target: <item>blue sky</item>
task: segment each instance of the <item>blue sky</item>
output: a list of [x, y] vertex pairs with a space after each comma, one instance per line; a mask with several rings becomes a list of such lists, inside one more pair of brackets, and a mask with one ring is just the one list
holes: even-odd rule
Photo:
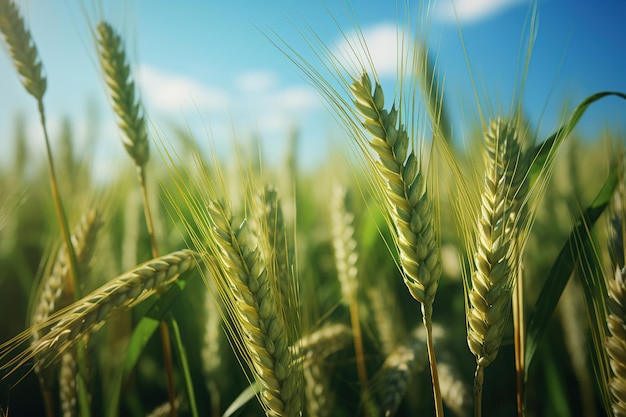
[[[79, 143], [86, 133], [86, 119], [91, 107], [99, 113], [97, 161], [102, 176], [112, 175], [109, 165], [116, 164], [123, 151], [99, 73], [89, 25], [104, 17], [123, 33], [151, 123], [167, 134], [172, 124], [188, 124], [200, 141], [207, 136], [205, 129], [210, 129], [217, 144], [231, 141], [234, 129], [239, 139], [260, 136], [266, 155], [281, 148], [289, 131], [297, 126], [301, 132], [300, 152], [304, 166], [311, 167], [333, 148], [328, 142], [342, 139], [339, 131], [319, 96], [289, 60], [263, 36], [274, 31], [297, 50], [306, 52], [308, 48], [297, 30], [305, 22], [329, 42], [341, 43], [341, 36], [327, 9], [345, 30], [353, 28], [343, 0], [283, 0], [181, 1], [153, 0], [85, 2], [85, 6], [79, 1], [17, 0], [32, 31], [48, 76], [48, 90], [45, 98], [52, 136], [58, 133], [62, 117], [70, 117]], [[626, 24], [626, 3], [622, 0], [589, 1], [583, 0], [538, 0], [539, 27], [525, 93], [525, 109], [544, 134], [556, 128], [565, 104], [574, 105], [589, 95], [602, 90], [626, 90]], [[456, 0], [456, 18], [450, 2], [441, 0], [434, 5], [430, 38], [432, 50], [438, 50], [439, 65], [446, 77], [447, 103], [458, 131], [472, 121], [466, 112], [475, 107], [459, 33], [461, 27], [473, 73], [481, 90], [496, 108], [508, 109], [516, 73], [522, 66], [518, 59], [521, 33], [526, 30], [529, 0]], [[353, 0], [354, 8], [382, 74], [389, 81], [394, 71], [384, 71], [385, 64], [393, 60], [397, 8], [394, 1]], [[11, 139], [13, 115], [22, 111], [28, 119], [31, 147], [41, 153], [43, 144], [32, 98], [25, 94], [4, 48], [0, 56], [0, 135]], [[580, 132], [588, 137], [598, 134], [605, 126], [626, 134], [626, 103], [608, 99], [605, 104], [592, 109], [582, 122]], [[11, 152], [10, 140], [4, 140], [5, 156]]]

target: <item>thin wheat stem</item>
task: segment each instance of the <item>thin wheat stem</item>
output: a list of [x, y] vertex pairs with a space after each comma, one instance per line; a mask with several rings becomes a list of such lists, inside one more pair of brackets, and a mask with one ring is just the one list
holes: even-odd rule
[[433, 393], [435, 402], [436, 416], [443, 416], [443, 406], [436, 360], [433, 341], [432, 318], [432, 312], [427, 311], [425, 305], [422, 305], [423, 322], [426, 330], [426, 342], [429, 361], [433, 388]]
[[484, 368], [478, 364], [475, 372], [474, 383], [474, 417], [482, 417], [482, 395], [484, 379]]
[[137, 165], [137, 170], [138, 178], [140, 186], [143, 203], [144, 212], [147, 229], [150, 239], [152, 255], [155, 258], [159, 256], [159, 253], [154, 228], [151, 211], [149, 203], [148, 194], [145, 171], [145, 167]]
[[523, 282], [519, 277], [521, 277], [521, 263], [519, 267], [518, 277], [513, 293], [512, 307], [513, 309], [514, 340], [516, 376], [517, 391], [516, 393], [518, 417], [524, 417], [524, 383], [525, 365], [524, 361], [525, 327], [524, 304], [524, 299]]

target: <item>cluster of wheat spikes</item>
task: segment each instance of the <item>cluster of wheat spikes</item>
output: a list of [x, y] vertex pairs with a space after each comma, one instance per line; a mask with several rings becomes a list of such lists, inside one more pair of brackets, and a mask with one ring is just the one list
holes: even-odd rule
[[[0, 409], [4, 415], [88, 416], [149, 415], [319, 417], [419, 415], [456, 416], [509, 415], [626, 416], [626, 296], [624, 256], [625, 205], [622, 164], [611, 164], [595, 141], [577, 141], [569, 135], [591, 104], [610, 95], [626, 100], [624, 93], [602, 92], [585, 99], [547, 140], [534, 137], [522, 103], [523, 79], [509, 112], [488, 112], [477, 102], [481, 131], [460, 147], [454, 140], [437, 61], [427, 48], [428, 6], [417, 22], [408, 7], [398, 23], [398, 70], [394, 95], [384, 89], [360, 27], [345, 38], [349, 48], [336, 53], [317, 33], [305, 38], [314, 53], [307, 56], [280, 39], [275, 42], [319, 90], [344, 130], [353, 151], [345, 165], [334, 159], [310, 172], [296, 169], [295, 135], [285, 153], [286, 167], [263, 167], [259, 155], [247, 159], [239, 143], [235, 162], [227, 169], [213, 146], [205, 153], [189, 133], [156, 142], [165, 166], [157, 167], [150, 151], [151, 134], [122, 38], [108, 21], [98, 19], [92, 30], [102, 78], [130, 161], [108, 185], [86, 175], [77, 182], [69, 123], [64, 137], [57, 178], [46, 126], [44, 99], [47, 81], [35, 42], [14, 0], [0, 0], [0, 29], [23, 86], [36, 100], [47, 147], [48, 173], [25, 176], [29, 156], [23, 118], [17, 118], [14, 169], [0, 169], [0, 314], [19, 313], [24, 317], [0, 321]], [[584, 305], [585, 326], [562, 313], [562, 323], [549, 320], [569, 279], [577, 279], [581, 293], [566, 292], [569, 305]], [[594, 226], [615, 195], [610, 231]], [[577, 175], [574, 167], [582, 156], [594, 175]], [[570, 146], [566, 168], [556, 160], [560, 148]], [[37, 190], [43, 181], [51, 181], [52, 201]], [[590, 342], [589, 361], [580, 346], [564, 345]], [[609, 239], [608, 249], [597, 246], [597, 236]], [[40, 384], [41, 401], [34, 401], [33, 387]], [[534, 14], [527, 48], [534, 43]], [[15, 380], [8, 399], [2, 390]], [[566, 381], [575, 374], [579, 384]], [[23, 318], [29, 328], [17, 327]]]

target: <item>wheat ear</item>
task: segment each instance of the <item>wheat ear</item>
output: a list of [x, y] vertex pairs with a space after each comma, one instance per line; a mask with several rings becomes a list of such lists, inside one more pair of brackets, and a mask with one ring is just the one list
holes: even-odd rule
[[499, 119], [493, 121], [485, 135], [485, 159], [486, 167], [476, 239], [476, 246], [474, 256], [474, 267], [469, 284], [468, 294], [467, 323], [468, 332], [467, 339], [470, 350], [475, 355], [477, 364], [475, 380], [475, 414], [480, 417], [481, 409], [482, 385], [484, 377], [484, 368], [494, 360], [498, 352], [511, 307], [513, 287], [518, 273], [520, 246], [520, 219], [524, 190], [520, 187], [523, 182], [520, 164], [520, 147], [516, 129], [513, 123]]
[[306, 401], [307, 416], [314, 417], [329, 417], [333, 415], [333, 405], [335, 398], [335, 393], [331, 388], [331, 376], [325, 366], [319, 363], [314, 363], [303, 369], [303, 374], [305, 383], [304, 390]]
[[[31, 345], [36, 343], [41, 337], [43, 329], [39, 327], [54, 312], [68, 305], [73, 299], [72, 288], [67, 288], [69, 283], [70, 265], [67, 248], [63, 246], [59, 250], [49, 275], [44, 279], [30, 322], [31, 326], [34, 330], [32, 336]], [[76, 251], [78, 272], [81, 277], [87, 276], [89, 272], [89, 265], [95, 244], [96, 236], [101, 224], [98, 216], [95, 210], [89, 210], [81, 219], [80, 223], [76, 226], [71, 239], [72, 244]], [[34, 369], [37, 374], [42, 388], [48, 415], [52, 412], [51, 393], [51, 383], [52, 376], [50, 370], [43, 369], [36, 363]], [[74, 389], [64, 386], [69, 390]]]
[[20, 76], [22, 84], [28, 92], [39, 101], [42, 100], [47, 86], [47, 81], [43, 71], [43, 66], [41, 61], [39, 60], [37, 48], [32, 39], [30, 31], [25, 26], [24, 21], [20, 15], [16, 5], [10, 0], [0, 0], [0, 30], [3, 34], [13, 61]]
[[364, 127], [373, 136], [369, 144], [381, 159], [376, 162], [376, 171], [384, 183], [390, 215], [397, 234], [397, 244], [406, 285], [413, 297], [423, 305], [426, 313], [430, 315], [441, 272], [440, 259], [432, 212], [432, 205], [427, 192], [425, 179], [420, 171], [420, 164], [416, 155], [409, 151], [410, 140], [406, 130], [399, 120], [398, 113], [394, 106], [388, 112], [384, 107], [384, 94], [381, 85], [376, 83], [373, 93], [371, 80], [365, 72], [360, 80], [355, 81], [350, 88], [356, 100], [354, 104], [364, 118]]
[[123, 144], [129, 154], [139, 167], [143, 167], [149, 159], [149, 147], [145, 121], [139, 101], [136, 97], [135, 86], [130, 74], [130, 68], [127, 62], [126, 56], [120, 36], [114, 30], [108, 22], [100, 22], [97, 27], [98, 47], [100, 62], [113, 103], [113, 108], [118, 118], [118, 124], [124, 135]]
[[[67, 297], [64, 304], [58, 305], [59, 299], [61, 298], [69, 270], [69, 261], [67, 255], [67, 249], [63, 246], [58, 252], [57, 256], [50, 275], [46, 278], [33, 314], [30, 323], [37, 331], [37, 326], [42, 323], [53, 313], [61, 308], [66, 306], [72, 299]], [[80, 222], [76, 227], [74, 233], [71, 238], [75, 251], [78, 263], [78, 274], [83, 277], [88, 274], [89, 264], [95, 243], [97, 233], [101, 225], [99, 217], [95, 210], [91, 210], [82, 217]], [[33, 334], [34, 342], [39, 339], [40, 335], [38, 331]], [[66, 293], [66, 297], [71, 295]]]
[[368, 378], [365, 363], [365, 359], [359, 314], [359, 309], [357, 297], [358, 287], [358, 270], [357, 265], [358, 257], [357, 244], [355, 238], [355, 231], [353, 226], [354, 214], [349, 210], [347, 202], [348, 194], [347, 189], [338, 185], [334, 188], [331, 200], [331, 226], [333, 246], [338, 276], [345, 301], [349, 306], [356, 358], [357, 370], [363, 398], [367, 405], [369, 400]]
[[608, 294], [607, 305], [607, 321], [609, 334], [605, 343], [611, 370], [611, 375], [609, 381], [609, 387], [612, 408], [615, 416], [626, 416], [626, 269], [624, 259], [623, 228], [622, 218], [618, 218], [614, 223], [613, 250], [614, 255], [613, 262], [615, 271], [614, 278], [607, 280], [607, 290]]
[[302, 363], [304, 368], [313, 363], [324, 359], [334, 353], [347, 347], [352, 339], [352, 330], [347, 326], [339, 322], [334, 324], [328, 324], [302, 338], [295, 344], [291, 348], [293, 356], [295, 360]]
[[380, 398], [380, 411], [382, 416], [387, 417], [393, 416], [396, 412], [407, 391], [409, 385], [415, 374], [420, 371], [425, 369], [427, 362], [426, 342], [421, 338], [414, 336], [407, 341], [396, 346], [389, 356], [387, 357], [378, 373], [375, 377], [377, 385], [381, 386], [382, 389], [379, 394]]
[[326, 325], [304, 337], [291, 348], [297, 361], [302, 362], [303, 374], [305, 383], [304, 392], [306, 399], [307, 416], [323, 417], [332, 415], [334, 398], [334, 393], [331, 388], [331, 376], [329, 371], [330, 367], [325, 361], [330, 355], [347, 347], [352, 339], [352, 330], [347, 326], [340, 323]]
[[442, 398], [448, 409], [452, 411], [455, 416], [460, 417], [465, 417], [470, 415], [472, 398], [471, 393], [471, 387], [464, 380], [458, 368], [457, 362], [451, 352], [444, 350], [440, 356], [438, 364], [440, 375]]
[[265, 261], [269, 268], [274, 269], [269, 276], [275, 278], [273, 284], [275, 288], [276, 302], [282, 306], [281, 311], [284, 321], [288, 322], [290, 317], [297, 314], [295, 305], [293, 305], [294, 298], [292, 294], [294, 281], [291, 270], [291, 257], [287, 241], [286, 230], [280, 198], [277, 189], [272, 186], [266, 186], [260, 194], [257, 207], [260, 211], [257, 218], [260, 227], [257, 233], [259, 247], [266, 248], [269, 255]]
[[59, 373], [59, 383], [60, 391], [59, 396], [60, 398], [62, 417], [72, 417], [76, 416], [77, 397], [76, 384], [76, 361], [75, 352], [69, 350], [62, 355], [61, 360], [61, 367]]
[[440, 251], [432, 205], [418, 158], [413, 151], [409, 152], [410, 139], [394, 105], [387, 111], [384, 107], [384, 95], [381, 85], [377, 82], [372, 91], [372, 84], [368, 74], [364, 73], [360, 80], [355, 80], [350, 88], [355, 98], [354, 104], [364, 119], [363, 126], [373, 136], [369, 143], [380, 159], [374, 163], [377, 175], [384, 185], [387, 210], [393, 224], [405, 284], [413, 297], [421, 303], [423, 320], [427, 335], [427, 342], [437, 417], [444, 415], [437, 372], [435, 354], [432, 342], [432, 308], [441, 272]]
[[273, 286], [268, 275], [268, 270], [258, 249], [248, 246], [246, 221], [237, 226], [225, 206], [217, 202], [210, 202], [207, 207], [208, 213], [214, 225], [211, 231], [215, 246], [213, 255], [207, 259], [207, 265], [214, 277], [220, 277], [219, 290], [233, 318], [239, 337], [239, 347], [246, 358], [256, 379], [261, 386], [260, 399], [267, 416], [296, 416], [301, 414], [301, 403], [298, 380], [292, 362], [288, 335], [277, 304]]
[[[26, 350], [18, 354], [0, 367], [3, 370], [9, 370], [7, 376], [32, 359], [36, 360], [37, 366], [47, 366], [57, 359], [78, 341], [101, 326], [111, 317], [140, 303], [153, 294], [166, 288], [174, 282], [181, 275], [195, 266], [195, 252], [183, 249], [149, 261], [121, 275], [74, 303], [52, 315], [45, 321], [37, 326], [40, 329], [50, 329]], [[5, 358], [26, 339], [35, 329], [29, 329], [0, 346], [0, 360]]]

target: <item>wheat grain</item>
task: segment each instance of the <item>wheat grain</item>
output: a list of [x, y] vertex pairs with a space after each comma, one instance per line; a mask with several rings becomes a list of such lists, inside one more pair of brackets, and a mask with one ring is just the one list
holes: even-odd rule
[[149, 147], [144, 116], [143, 116], [140, 102], [136, 95], [136, 89], [130, 74], [130, 68], [127, 62], [125, 51], [120, 37], [108, 22], [99, 22], [97, 27], [99, 59], [111, 97], [113, 104], [113, 108], [118, 118], [118, 124], [124, 135], [123, 144], [128, 153], [139, 167], [143, 167], [149, 159]]
[[29, 93], [39, 101], [42, 101], [47, 85], [46, 78], [43, 73], [43, 67], [38, 55], [37, 49], [30, 32], [26, 27], [25, 23], [16, 6], [12, 0], [0, 0], [0, 29], [5, 39], [15, 66], [20, 76], [22, 84]]
[[[32, 359], [36, 359], [36, 366], [46, 367], [58, 358], [78, 341], [104, 324], [107, 319], [140, 303], [156, 292], [164, 289], [173, 283], [179, 276], [192, 268], [195, 264], [195, 252], [188, 250], [181, 250], [149, 261], [119, 276], [86, 296], [54, 314], [36, 327], [43, 335], [28, 348], [21, 352], [0, 367], [3, 370], [8, 370], [7, 376]], [[36, 328], [26, 330], [26, 331], [0, 346], [0, 360], [4, 359], [16, 349]]]

